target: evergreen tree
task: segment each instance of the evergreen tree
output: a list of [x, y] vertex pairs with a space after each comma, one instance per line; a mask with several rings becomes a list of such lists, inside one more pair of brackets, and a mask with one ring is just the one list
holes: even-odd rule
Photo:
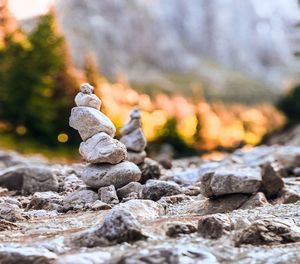
[[63, 38], [56, 29], [55, 22], [55, 14], [52, 12], [47, 15], [41, 17], [36, 28], [28, 35], [27, 44], [15, 42], [12, 38], [8, 38], [9, 44], [4, 51], [2, 55], [4, 61], [1, 65], [1, 73], [5, 72], [0, 90], [2, 96], [0, 118], [11, 124], [11, 132], [20, 132], [20, 127], [26, 132], [25, 136], [36, 139], [50, 145], [56, 145], [58, 135], [64, 132], [64, 139], [61, 141], [66, 141], [68, 136], [71, 143], [78, 142], [77, 134], [68, 125], [68, 118], [70, 109], [73, 105], [73, 99], [78, 89], [78, 84], [72, 72], [65, 42]]

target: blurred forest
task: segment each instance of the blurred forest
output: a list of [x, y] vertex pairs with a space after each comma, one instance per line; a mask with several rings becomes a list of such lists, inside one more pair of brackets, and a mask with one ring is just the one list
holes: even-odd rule
[[[0, 10], [1, 23], [0, 36], [0, 143], [1, 147], [14, 148], [22, 152], [39, 152], [50, 155], [65, 155], [73, 158], [77, 157], [77, 148], [80, 140], [75, 130], [71, 129], [68, 124], [70, 111], [74, 104], [73, 100], [81, 82], [88, 82], [95, 86], [95, 92], [103, 102], [102, 110], [110, 117], [119, 129], [129, 119], [129, 113], [134, 106], [138, 106], [142, 111], [143, 128], [150, 143], [148, 151], [159, 152], [162, 145], [169, 144], [173, 149], [176, 156], [201, 154], [214, 150], [227, 150], [246, 145], [255, 145], [267, 134], [283, 126], [285, 122], [284, 116], [270, 103], [263, 103], [251, 105], [245, 105], [238, 103], [225, 104], [219, 101], [207, 102], [200, 83], [192, 83], [187, 87], [193, 94], [192, 98], [187, 98], [180, 94], [167, 95], [162, 92], [150, 95], [134, 90], [128, 82], [125, 75], [120, 74], [115, 82], [110, 82], [100, 73], [101, 65], [97, 65], [92, 54], [85, 54], [85, 65], [83, 70], [75, 69], [69, 54], [68, 46], [57, 24], [55, 11], [51, 10], [47, 15], [41, 16], [33, 29], [29, 32], [24, 32], [9, 12], [4, 3]], [[290, 122], [299, 122], [299, 111], [300, 87], [293, 90], [278, 103], [279, 108], [288, 115]]]

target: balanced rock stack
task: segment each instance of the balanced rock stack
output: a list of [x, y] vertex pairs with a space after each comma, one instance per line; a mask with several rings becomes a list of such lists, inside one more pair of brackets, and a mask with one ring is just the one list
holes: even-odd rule
[[138, 181], [141, 176], [141, 171], [133, 162], [126, 161], [127, 155], [126, 147], [119, 141], [113, 138], [116, 132], [116, 128], [109, 118], [100, 111], [101, 101], [93, 92], [94, 88], [88, 84], [81, 84], [80, 91], [75, 98], [75, 102], [77, 106], [72, 109], [69, 122], [70, 126], [78, 131], [83, 141], [80, 145], [79, 151], [81, 155], [87, 162], [91, 163], [82, 170], [82, 179], [89, 187], [98, 188], [106, 186], [113, 185], [117, 188], [119, 188], [133, 181]]
[[130, 117], [130, 121], [126, 124], [124, 126], [120, 131], [121, 135], [122, 136], [120, 140], [126, 147], [128, 151], [128, 160], [135, 163], [136, 164], [141, 164], [144, 160], [146, 156], [145, 147], [146, 149], [147, 142], [145, 137], [141, 128], [141, 115], [140, 110], [136, 108], [131, 112]]

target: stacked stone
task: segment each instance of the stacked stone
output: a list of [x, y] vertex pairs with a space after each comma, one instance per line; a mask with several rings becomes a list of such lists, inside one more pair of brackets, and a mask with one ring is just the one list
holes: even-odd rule
[[145, 147], [146, 149], [147, 142], [143, 132], [141, 128], [141, 115], [140, 110], [136, 108], [131, 112], [130, 117], [130, 121], [126, 124], [124, 126], [120, 131], [121, 135], [122, 136], [120, 140], [126, 147], [128, 151], [128, 160], [135, 163], [135, 164], [139, 164], [143, 163], [146, 156]]
[[79, 151], [81, 155], [87, 162], [91, 163], [82, 170], [82, 179], [89, 187], [98, 188], [106, 186], [113, 185], [117, 188], [119, 188], [133, 181], [139, 181], [141, 176], [141, 171], [133, 162], [126, 161], [127, 155], [126, 147], [119, 141], [113, 138], [116, 132], [116, 128], [109, 118], [100, 111], [101, 101], [93, 92], [94, 88], [88, 84], [81, 84], [80, 91], [75, 98], [75, 102], [77, 106], [72, 109], [69, 122], [70, 126], [78, 131], [83, 141], [80, 145]]

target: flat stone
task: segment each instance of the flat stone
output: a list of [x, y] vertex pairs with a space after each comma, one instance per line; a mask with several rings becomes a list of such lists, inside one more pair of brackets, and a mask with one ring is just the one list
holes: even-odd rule
[[81, 155], [87, 162], [92, 163], [106, 163], [115, 164], [119, 163], [124, 160], [127, 156], [127, 151], [125, 145], [119, 141], [111, 137], [107, 134], [103, 132], [96, 134], [90, 138], [80, 144], [79, 151]]
[[161, 173], [161, 171], [160, 166], [158, 162], [149, 158], [145, 158], [144, 162], [138, 165], [141, 171], [141, 177], [140, 182], [143, 183], [150, 179], [157, 179], [160, 177]]
[[145, 137], [141, 128], [137, 128], [139, 129], [136, 129], [132, 132], [128, 134], [121, 137], [120, 140], [126, 147], [128, 151], [129, 150], [137, 152], [141, 152], [146, 148], [147, 142]]
[[43, 248], [25, 247], [24, 247], [2, 246], [4, 247], [0, 247], [0, 263], [7, 264], [20, 264], [18, 263], [27, 264], [39, 263], [48, 264], [54, 264], [56, 259], [57, 259], [57, 255]]
[[284, 219], [261, 219], [263, 220], [258, 220], [254, 222], [248, 227], [238, 232], [235, 237], [235, 245], [238, 246], [245, 244], [249, 244], [258, 246], [259, 245], [271, 245], [291, 243], [300, 241], [300, 228], [295, 225], [293, 221]]
[[266, 196], [268, 198], [273, 198], [279, 195], [282, 190], [284, 186], [284, 181], [283, 181], [280, 169], [277, 169], [276, 163], [274, 161], [273, 163], [269, 163], [263, 166], [262, 171], [262, 183], [260, 189]]
[[24, 194], [32, 194], [36, 192], [53, 191], [58, 191], [58, 181], [56, 176], [52, 170], [44, 166], [28, 166], [21, 165], [17, 166], [11, 167], [0, 172], [0, 186], [8, 188], [10, 190], [15, 190], [20, 191]]
[[95, 192], [91, 190], [85, 189], [81, 189], [83, 190], [78, 190], [66, 196], [63, 201], [63, 206], [65, 210], [70, 210], [75, 209], [75, 210], [84, 208], [88, 207], [92, 207], [93, 203], [97, 200], [98, 200], [98, 194]]
[[142, 193], [142, 197], [145, 199], [149, 199], [155, 201], [156, 201], [165, 196], [170, 196], [175, 195], [181, 193], [179, 185], [175, 183], [170, 181], [171, 182], [156, 180], [148, 180], [143, 189]]
[[119, 202], [117, 194], [114, 186], [112, 185], [108, 186], [99, 188], [98, 192], [98, 196], [101, 201], [108, 204], [118, 204]]
[[115, 165], [107, 164], [91, 164], [84, 168], [81, 175], [84, 182], [89, 186], [94, 188], [98, 188], [106, 186], [113, 185], [117, 188], [119, 188], [133, 181], [139, 181], [140, 177], [141, 177], [141, 173], [139, 169], [135, 164], [128, 161], [124, 161]]
[[126, 185], [118, 189], [117, 190], [117, 194], [120, 199], [122, 199], [129, 195], [131, 193], [137, 193], [140, 197], [143, 189], [143, 185], [138, 182], [131, 182]]
[[199, 219], [198, 224], [198, 232], [201, 236], [205, 238], [216, 239], [220, 238], [222, 235], [227, 234], [232, 230], [233, 230], [234, 226], [230, 218], [225, 214], [212, 214], [214, 215], [203, 216]]
[[94, 109], [100, 110], [101, 106], [101, 100], [94, 94], [87, 94], [80, 92], [76, 95], [75, 100], [75, 102], [77, 106], [82, 106], [96, 108]]
[[214, 197], [229, 194], [239, 193], [250, 194], [257, 192], [261, 184], [262, 180], [261, 172], [260, 168], [249, 168], [237, 166], [231, 166], [221, 167], [214, 170], [214, 172], [211, 172], [203, 176], [201, 183], [201, 192], [204, 196], [209, 197]]
[[116, 132], [116, 128], [109, 118], [101, 112], [93, 108], [89, 107], [73, 107], [71, 113], [69, 124], [70, 126], [78, 131], [81, 137], [84, 141], [98, 133], [103, 132], [107, 133], [109, 136], [114, 137]]
[[103, 224], [98, 228], [93, 228], [79, 235], [74, 237], [73, 243], [80, 246], [88, 247], [92, 247], [114, 245], [119, 243], [128, 242], [133, 242], [147, 238], [142, 232], [141, 226], [134, 216], [128, 211], [121, 208], [112, 208], [105, 217]]
[[134, 163], [138, 165], [144, 162], [144, 161], [146, 157], [146, 152], [144, 151], [140, 152], [136, 152], [128, 151], [127, 154], [127, 160]]

